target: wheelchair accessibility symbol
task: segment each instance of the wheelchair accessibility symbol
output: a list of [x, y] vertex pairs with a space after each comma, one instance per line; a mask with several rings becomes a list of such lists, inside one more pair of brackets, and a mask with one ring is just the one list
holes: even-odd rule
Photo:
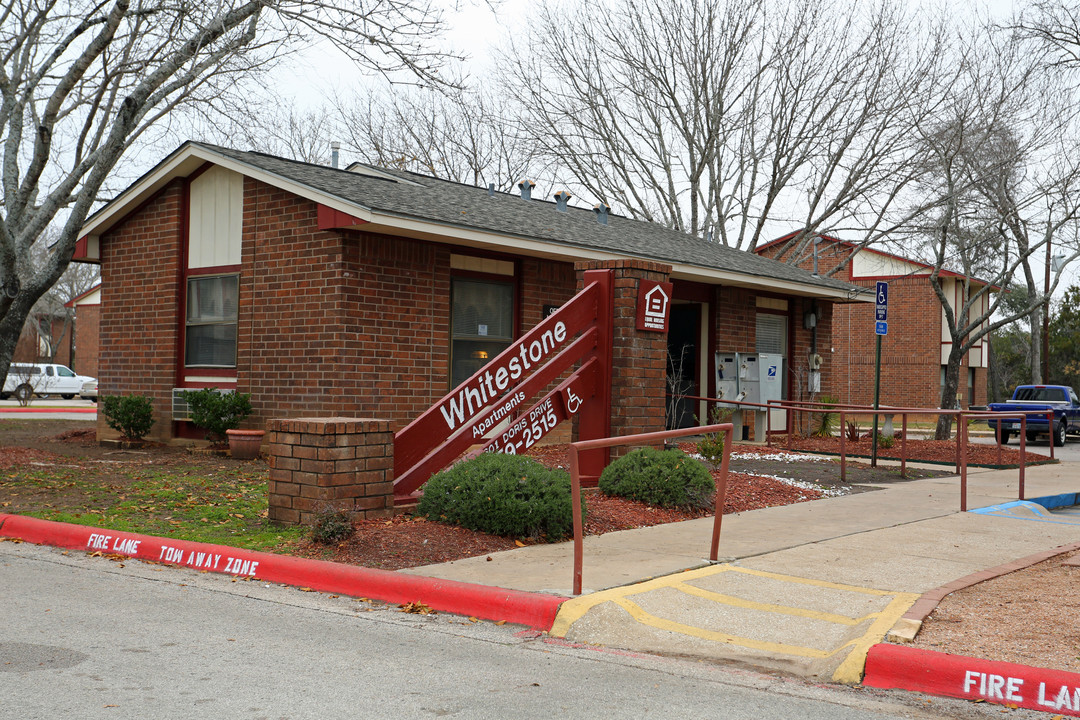
[[571, 415], [575, 414], [580, 408], [582, 401], [570, 388], [567, 388], [565, 397], [566, 407], [568, 414]]

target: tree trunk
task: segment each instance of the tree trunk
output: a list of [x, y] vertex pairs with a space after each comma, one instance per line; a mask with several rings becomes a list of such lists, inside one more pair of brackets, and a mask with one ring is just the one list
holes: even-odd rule
[[1030, 379], [1031, 384], [1042, 384], [1045, 380], [1042, 376], [1043, 319], [1044, 307], [1040, 306], [1031, 313], [1030, 351], [1031, 365]]
[[[961, 365], [962, 355], [958, 350], [959, 344], [954, 341], [952, 350], [949, 356], [945, 374], [945, 381], [943, 385], [940, 405], [942, 409], [958, 409], [957, 394], [959, 386], [959, 373]], [[935, 434], [935, 440], [949, 440], [951, 436], [953, 417], [949, 415], [940, 415], [938, 421]]]

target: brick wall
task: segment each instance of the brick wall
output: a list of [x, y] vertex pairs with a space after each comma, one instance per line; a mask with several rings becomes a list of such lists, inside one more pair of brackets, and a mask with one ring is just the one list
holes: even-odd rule
[[76, 317], [74, 325], [75, 339], [75, 355], [71, 366], [78, 374], [98, 378], [98, 361], [100, 349], [100, 333], [101, 311], [100, 305], [79, 305], [76, 309]]
[[[149, 437], [163, 441], [171, 436], [171, 389], [174, 385], [180, 271], [179, 264], [182, 232], [183, 182], [178, 180], [169, 184], [157, 195], [108, 233], [101, 245], [101, 280], [107, 290], [102, 297], [99, 366], [99, 392], [103, 395], [138, 394], [152, 397], [157, 421]], [[99, 414], [97, 424], [99, 437], [115, 437], [116, 433], [107, 427], [103, 414]]]
[[[612, 391], [610, 436], [619, 436], [665, 430], [667, 333], [636, 330], [638, 284], [641, 279], [667, 282], [672, 267], [663, 264], [637, 260], [579, 262], [576, 266], [579, 278], [578, 285], [582, 286], [581, 276], [584, 271], [595, 269], [610, 269], [614, 270]], [[626, 449], [612, 448], [612, 457], [625, 453]]]
[[269, 520], [292, 524], [312, 524], [315, 515], [322, 510], [347, 512], [358, 518], [388, 517], [393, 514], [393, 436], [388, 422], [380, 420], [345, 418], [311, 418], [295, 420], [276, 419], [269, 422]]

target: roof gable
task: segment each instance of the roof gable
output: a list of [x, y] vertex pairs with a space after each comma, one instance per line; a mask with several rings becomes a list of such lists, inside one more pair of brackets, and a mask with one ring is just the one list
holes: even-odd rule
[[254, 152], [241, 151], [188, 141], [86, 221], [82, 236], [99, 236], [174, 178], [187, 175], [210, 162], [295, 193], [380, 232], [436, 239], [442, 242], [566, 260], [586, 259], [639, 258], [673, 265], [673, 276], [719, 284], [767, 288], [773, 291], [843, 300], [853, 298], [863, 290], [836, 279], [817, 277], [800, 268], [711, 242], [652, 223], [611, 215], [603, 225], [590, 210], [572, 207], [560, 212], [553, 201], [526, 200], [514, 195], [410, 173], [354, 163], [347, 170], [315, 165]]

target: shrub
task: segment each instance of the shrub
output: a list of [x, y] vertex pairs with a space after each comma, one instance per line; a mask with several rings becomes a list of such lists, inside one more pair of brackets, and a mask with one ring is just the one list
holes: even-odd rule
[[206, 439], [212, 442], [219, 443], [226, 439], [226, 430], [237, 428], [241, 421], [252, 413], [250, 395], [232, 392], [222, 393], [215, 388], [204, 388], [206, 389], [182, 391], [181, 396], [189, 406], [193, 424], [207, 431]]
[[885, 449], [893, 448], [896, 439], [894, 435], [888, 435], [878, 432], [878, 446]]
[[[812, 434], [814, 437], [823, 438], [830, 438], [834, 435], [836, 421], [838, 416], [835, 412], [821, 412], [818, 416], [818, 423]], [[823, 395], [818, 398], [821, 405], [836, 405], [838, 401], [837, 398]]]
[[848, 441], [858, 441], [862, 436], [860, 427], [857, 421], [852, 420], [847, 422], [846, 437]]
[[712, 477], [703, 464], [676, 450], [659, 451], [651, 448], [640, 448], [618, 459], [605, 468], [599, 479], [600, 490], [606, 494], [620, 496], [662, 507], [708, 507], [715, 487]]
[[[710, 466], [716, 468], [721, 465], [723, 457], [725, 441], [725, 435], [719, 431], [715, 433], [708, 433], [697, 443], [697, 451]], [[718, 407], [714, 407], [710, 413], [710, 425], [723, 424], [729, 422], [733, 412], [730, 408], [722, 410]]]
[[331, 507], [323, 507], [316, 512], [311, 531], [312, 541], [323, 544], [337, 544], [351, 537], [355, 531], [350, 515], [347, 511], [335, 509]]
[[418, 514], [437, 520], [493, 534], [514, 537], [546, 538], [551, 543], [571, 534], [573, 525], [570, 479], [567, 471], [548, 469], [533, 459], [514, 455], [483, 453], [479, 457], [462, 462], [432, 477], [427, 483], [417, 509]]
[[150, 431], [155, 422], [153, 415], [153, 406], [151, 398], [139, 395], [104, 396], [102, 409], [109, 427], [119, 432], [123, 440], [142, 440]]

